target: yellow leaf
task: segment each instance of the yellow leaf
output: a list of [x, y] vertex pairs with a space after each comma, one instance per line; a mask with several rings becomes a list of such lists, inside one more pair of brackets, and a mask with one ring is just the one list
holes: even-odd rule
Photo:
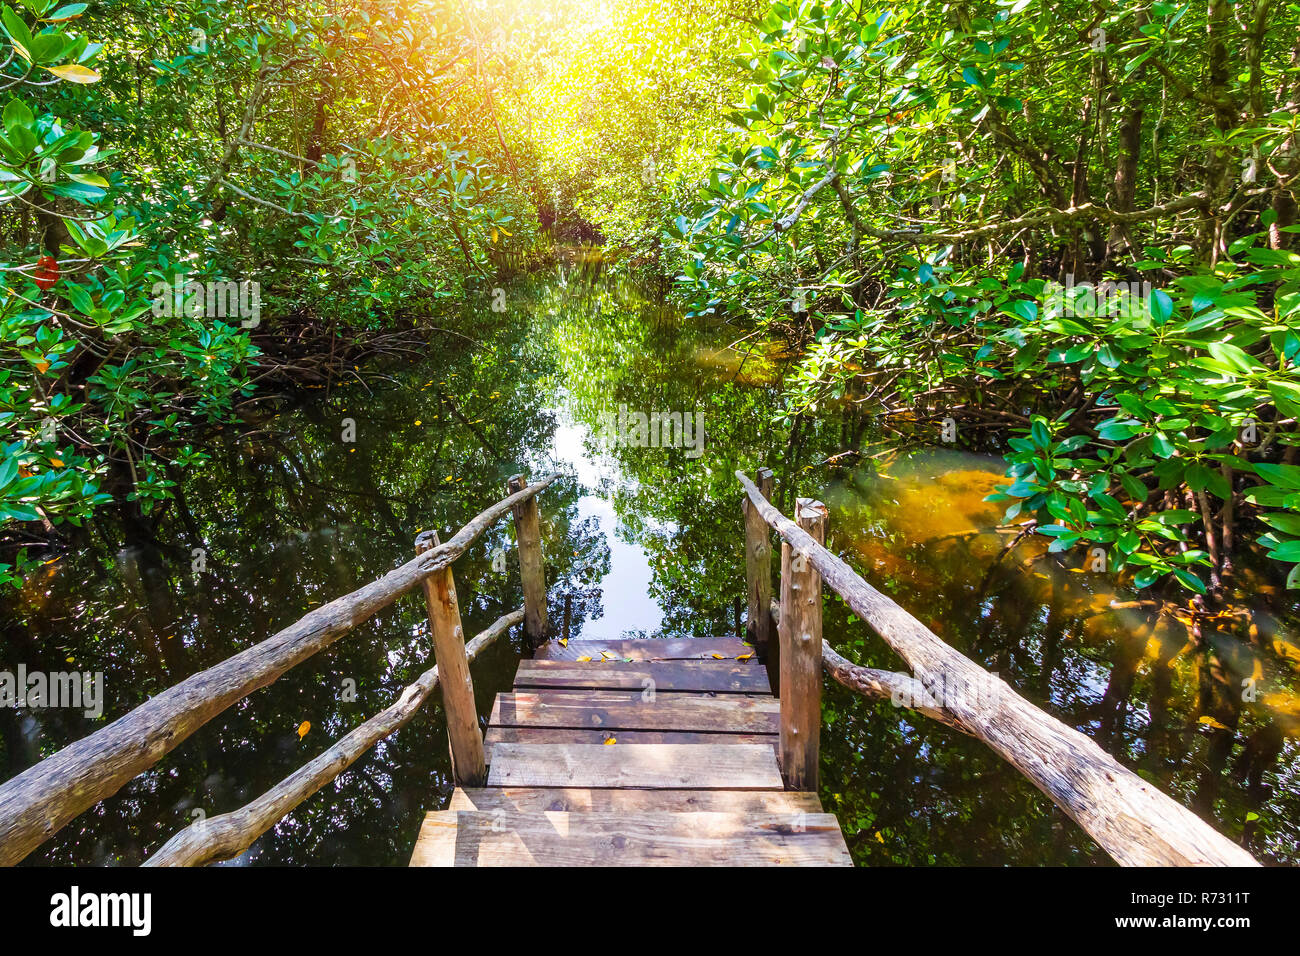
[[582, 656], [577, 659], [578, 662], [589, 662], [593, 659], [589, 656]]
[[559, 640], [560, 646], [567, 647], [568, 642], [568, 638], [561, 638]]
[[311, 725], [309, 721], [304, 721], [297, 727], [297, 734], [301, 740], [311, 729]]
[[46, 68], [60, 78], [66, 81], [79, 84], [91, 84], [99, 81], [101, 77], [97, 71], [77, 64], [60, 65]]
[[1231, 729], [1210, 715], [1203, 715], [1198, 718], [1198, 723], [1218, 729], [1227, 730]]
[[66, 658], [66, 662], [69, 663], [74, 663], [74, 658], [70, 656]]
[[617, 743], [617, 739], [611, 736], [605, 739], [604, 742], [605, 745], [612, 745]]
[[726, 659], [724, 655], [715, 652], [711, 656], [715, 659], [721, 660]]
[[54, 457], [50, 457], [50, 463], [56, 467], [64, 467], [64, 462], [60, 458]]
[[413, 422], [416, 426], [420, 426], [422, 424], [422, 420], [417, 419]]
[[752, 651], [738, 656], [736, 658], [737, 661], [743, 661], [751, 659], [754, 655]]
[[879, 831], [876, 831], [875, 836], [878, 841], [884, 845], [885, 841], [882, 835]]

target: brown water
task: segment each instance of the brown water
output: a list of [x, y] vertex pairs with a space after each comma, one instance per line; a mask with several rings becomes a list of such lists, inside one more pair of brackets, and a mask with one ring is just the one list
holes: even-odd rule
[[[520, 470], [565, 474], [541, 497], [552, 621], [568, 621], [570, 637], [713, 636], [735, 632], [734, 601], [743, 594], [739, 491], [731, 472], [772, 463], [785, 511], [795, 495], [821, 497], [831, 508], [829, 546], [945, 639], [1269, 861], [1299, 861], [1296, 676], [1300, 658], [1293, 600], [1262, 579], [1241, 600], [1249, 612], [1193, 641], [1177, 613], [1138, 603], [1107, 576], [1062, 565], [1031, 540], [1004, 556], [1000, 509], [982, 501], [1001, 472], [998, 458], [953, 450], [868, 448], [878, 458], [836, 457], [870, 437], [870, 424], [837, 409], [792, 431], [778, 420], [782, 354], [767, 346], [726, 348], [742, 332], [685, 321], [624, 285], [556, 283], [511, 290], [509, 311], [464, 317], [479, 342], [438, 339], [423, 359], [395, 367], [361, 369], [367, 384], [313, 391], [296, 407], [213, 439], [208, 467], [185, 483], [181, 502], [141, 524], [103, 515], [80, 543], [4, 607], [0, 669], [102, 671], [106, 711], [98, 720], [67, 709], [0, 709], [0, 778], [4, 780], [194, 672], [258, 642], [311, 608], [364, 584], [409, 557], [419, 529], [451, 532], [500, 495], [507, 477]], [[392, 701], [432, 660], [421, 600], [410, 596], [208, 724], [147, 773], [61, 831], [28, 861], [49, 864], [136, 864], [194, 817], [236, 809]], [[870, 703], [828, 685], [823, 736], [823, 802], [841, 817], [856, 861], [866, 864], [1105, 862], [1108, 858], [1042, 795], [980, 744], [887, 703]], [[433, 705], [270, 831], [235, 864], [403, 864], [425, 811], [443, 806], [451, 788], [442, 713]], [[517, 570], [493, 571], [492, 552], [509, 544], [504, 522], [454, 566], [467, 634], [519, 604]], [[705, 449], [604, 446], [597, 438], [600, 417], [621, 405], [632, 411], [701, 412]], [[842, 653], [873, 666], [901, 668], [897, 658], [835, 599], [826, 601], [826, 636]], [[519, 655], [518, 635], [486, 652], [472, 667], [481, 715], [509, 684]], [[356, 421], [356, 443], [341, 440], [344, 418]], [[195, 547], [205, 550], [206, 569], [193, 571]]]

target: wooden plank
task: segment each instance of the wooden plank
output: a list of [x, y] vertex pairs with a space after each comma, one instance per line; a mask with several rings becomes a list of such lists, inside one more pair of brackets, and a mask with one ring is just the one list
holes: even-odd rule
[[647, 731], [625, 730], [614, 731], [597, 729], [535, 727], [500, 727], [490, 726], [486, 732], [485, 747], [488, 763], [492, 758], [492, 749], [495, 744], [503, 742], [522, 743], [562, 743], [603, 744], [606, 739], [613, 737], [619, 745], [663, 744], [749, 744], [770, 746], [775, 752], [780, 741], [777, 734], [750, 734], [704, 733], [685, 731]]
[[558, 866], [647, 865], [718, 866], [759, 865], [852, 866], [849, 854], [834, 817], [828, 814], [676, 813], [521, 813], [441, 811], [427, 814], [411, 860], [411, 866]]
[[727, 695], [657, 694], [650, 700], [635, 692], [551, 690], [500, 694], [496, 698], [489, 723], [493, 726], [527, 726], [581, 728], [611, 730], [671, 730], [742, 733], [779, 733], [780, 705], [774, 698]]
[[488, 777], [489, 786], [747, 790], [754, 789], [783, 789], [783, 781], [772, 748], [760, 745], [702, 745], [648, 744], [644, 745], [540, 744], [502, 743], [494, 746], [494, 757]]
[[768, 694], [770, 689], [766, 670], [743, 663], [710, 660], [578, 663], [548, 660], [521, 660], [514, 682], [515, 688], [583, 688], [669, 691]]
[[[733, 638], [697, 638], [687, 639], [572, 640], [565, 646], [554, 640], [543, 645], [534, 654], [535, 659], [576, 661], [581, 657], [601, 658], [603, 651], [614, 659], [623, 660], [629, 658], [633, 660], [717, 659], [713, 655], [721, 655], [721, 659], [733, 659], [754, 654], [755, 648]], [[747, 659], [752, 664], [754, 659], [751, 655]]]
[[447, 809], [463, 811], [582, 812], [631, 812], [654, 811], [668, 812], [821, 813], [822, 807], [817, 793], [787, 791], [667, 790], [564, 788], [456, 788]]

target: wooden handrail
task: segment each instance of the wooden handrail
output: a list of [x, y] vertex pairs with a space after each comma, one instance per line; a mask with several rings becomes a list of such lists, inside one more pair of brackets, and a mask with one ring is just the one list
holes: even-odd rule
[[[848, 661], [823, 638], [822, 645], [822, 665], [824, 673], [854, 693], [878, 700], [889, 700], [897, 706], [904, 706], [970, 736], [970, 731], [933, 699], [925, 685], [910, 674], [867, 667]], [[770, 606], [769, 615], [773, 628], [779, 628], [780, 606], [774, 600]]]
[[[246, 850], [268, 829], [341, 773], [378, 742], [409, 722], [440, 682], [439, 668], [435, 665], [405, 688], [397, 701], [356, 728], [325, 751], [253, 801], [237, 810], [196, 822], [179, 832], [144, 862], [143, 866], [200, 866], [233, 858]], [[466, 659], [471, 662], [486, 647], [525, 618], [521, 608], [501, 617], [466, 645]]]
[[970, 734], [980, 739], [1035, 784], [1121, 864], [1145, 866], [1196, 865], [1258, 865], [1252, 857], [1193, 813], [1119, 763], [1093, 740], [1029, 703], [1006, 684], [945, 643], [888, 597], [873, 588], [844, 562], [774, 507], [742, 471], [735, 473], [754, 507], [792, 549], [806, 557], [833, 591], [902, 658], [925, 687], [958, 688], [958, 692], [941, 694], [937, 701]]
[[535, 496], [560, 476], [553, 474], [518, 491], [477, 515], [447, 542], [421, 554], [368, 585], [316, 609], [264, 641], [174, 685], [98, 731], [66, 747], [0, 786], [0, 865], [16, 864], [80, 813], [116, 791], [234, 703], [270, 683], [415, 587], [433, 572], [450, 565], [487, 529], [515, 506]]

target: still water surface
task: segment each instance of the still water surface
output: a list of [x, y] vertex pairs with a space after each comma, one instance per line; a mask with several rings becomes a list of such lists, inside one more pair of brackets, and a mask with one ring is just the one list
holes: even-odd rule
[[[729, 350], [737, 330], [683, 319], [625, 285], [556, 282], [513, 290], [508, 312], [465, 316], [478, 341], [438, 338], [414, 361], [359, 370], [363, 383], [308, 392], [295, 406], [214, 438], [207, 467], [187, 481], [176, 504], [145, 524], [103, 517], [83, 542], [5, 606], [0, 669], [103, 671], [106, 713], [98, 721], [65, 711], [0, 709], [0, 779], [5, 779], [191, 674], [258, 642], [311, 608], [367, 583], [410, 556], [416, 532], [433, 527], [445, 536], [498, 497], [513, 472], [564, 474], [541, 498], [552, 621], [574, 638], [734, 634], [743, 583], [739, 491], [731, 473], [767, 462], [777, 471], [779, 505], [788, 512], [794, 495], [822, 498], [831, 510], [829, 546], [951, 643], [1271, 862], [1300, 862], [1296, 604], [1270, 584], [1256, 581], [1239, 615], [1196, 642], [1178, 620], [1027, 542], [1004, 556], [1000, 509], [982, 501], [1000, 474], [998, 458], [964, 451], [872, 443], [870, 421], [839, 408], [792, 428], [778, 419], [781, 353], [750, 342]], [[211, 722], [145, 774], [68, 826], [28, 860], [38, 864], [137, 864], [192, 819], [234, 809], [257, 796], [394, 699], [432, 660], [421, 599], [411, 595]], [[1047, 864], [1105, 862], [1109, 859], [1043, 796], [979, 743], [885, 703], [871, 704], [828, 685], [824, 714], [822, 800], [841, 820], [858, 864]], [[233, 864], [405, 864], [424, 812], [442, 807], [451, 791], [444, 724], [433, 705], [279, 824]], [[492, 554], [511, 545], [504, 521], [454, 566], [467, 635], [519, 604], [518, 566], [494, 572]], [[600, 419], [623, 403], [631, 410], [704, 413], [704, 455], [681, 448], [612, 447], [598, 440]], [[902, 666], [837, 600], [827, 601], [825, 636], [842, 652], [870, 666]], [[481, 715], [509, 684], [521, 651], [517, 634], [488, 650], [472, 668]], [[356, 442], [341, 440], [346, 418], [356, 421]], [[194, 548], [203, 548], [205, 568], [193, 571]]]

